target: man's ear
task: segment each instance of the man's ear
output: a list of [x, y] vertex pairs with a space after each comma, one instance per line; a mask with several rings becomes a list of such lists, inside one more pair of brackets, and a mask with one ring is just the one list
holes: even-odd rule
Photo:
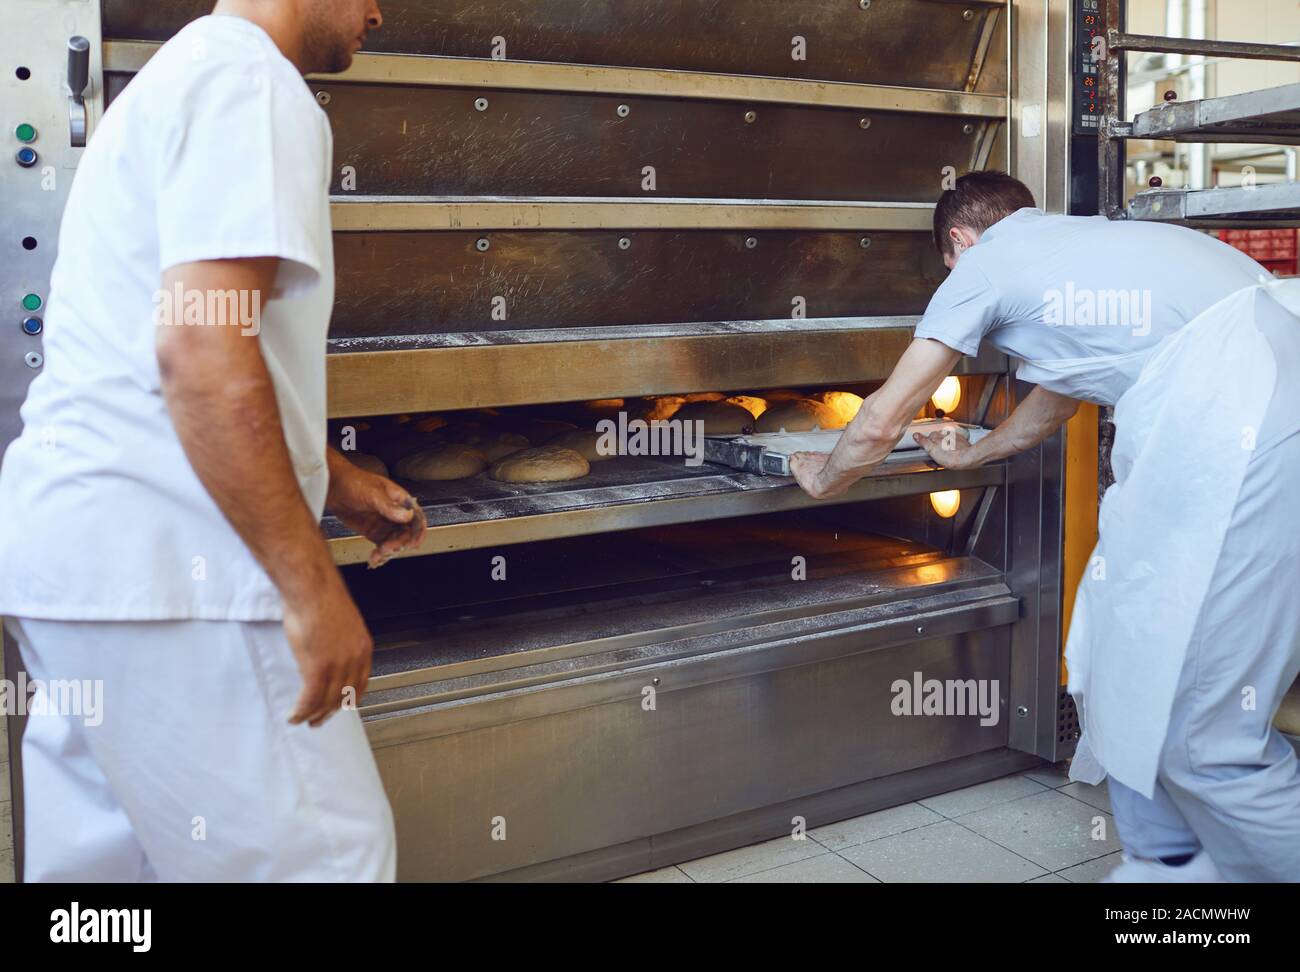
[[970, 248], [979, 240], [977, 236], [969, 227], [954, 226], [949, 229], [949, 236], [954, 252], [960, 252]]

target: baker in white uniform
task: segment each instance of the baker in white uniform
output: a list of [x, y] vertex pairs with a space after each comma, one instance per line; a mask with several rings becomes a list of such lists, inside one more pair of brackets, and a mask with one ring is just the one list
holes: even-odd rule
[[[223, 0], [160, 49], [106, 112], [80, 161], [64, 216], [46, 323], [45, 364], [23, 405], [24, 432], [7, 450], [0, 475], [0, 612], [38, 689], [33, 708], [63, 711], [30, 715], [23, 741], [26, 880], [97, 881], [391, 880], [395, 874], [394, 822], [354, 703], [368, 678], [372, 641], [318, 530], [323, 507], [376, 541], [375, 564], [423, 536], [424, 520], [409, 495], [388, 480], [361, 470], [326, 445], [325, 348], [334, 292], [329, 197], [331, 130], [302, 74], [343, 70], [381, 16], [373, 0]], [[101, 687], [98, 713], [72, 711], [52, 693], [59, 680]]]
[[974, 445], [938, 434], [916, 437], [938, 463], [965, 469], [1031, 449], [1057, 430], [1086, 401], [1115, 406], [1114, 484], [1101, 503], [1098, 545], [1079, 589], [1066, 649], [1069, 677], [1084, 728], [1070, 776], [1094, 784], [1106, 777], [1125, 859], [1112, 878], [1118, 881], [1300, 881], [1300, 771], [1294, 751], [1270, 722], [1300, 667], [1300, 600], [1289, 588], [1300, 572], [1300, 524], [1292, 500], [1300, 469], [1300, 382], [1300, 322], [1294, 284], [1277, 284], [1249, 257], [1206, 235], [1177, 226], [1044, 214], [1023, 184], [997, 172], [961, 177], [935, 207], [935, 241], [952, 273], [936, 291], [911, 345], [888, 380], [865, 403], [832, 454], [801, 453], [791, 462], [798, 482], [815, 498], [838, 495], [887, 456], [907, 425], [963, 354], [974, 354], [982, 338], [1021, 361], [1018, 376], [1037, 385], [999, 428]]

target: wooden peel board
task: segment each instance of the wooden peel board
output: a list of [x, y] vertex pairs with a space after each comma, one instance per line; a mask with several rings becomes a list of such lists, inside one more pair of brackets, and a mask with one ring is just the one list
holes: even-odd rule
[[[789, 476], [789, 457], [795, 453], [805, 451], [830, 453], [842, 435], [843, 429], [826, 431], [763, 433], [725, 437], [705, 437], [704, 460], [751, 472], [768, 475]], [[987, 435], [989, 430], [980, 427], [944, 420], [929, 419], [911, 423], [887, 460], [915, 459], [922, 450], [912, 439], [914, 432], [930, 433], [948, 428], [960, 429], [973, 443]]]

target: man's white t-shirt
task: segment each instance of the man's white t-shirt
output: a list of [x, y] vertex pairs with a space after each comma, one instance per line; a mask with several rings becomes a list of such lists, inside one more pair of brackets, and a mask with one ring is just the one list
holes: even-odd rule
[[[108, 109], [82, 157], [64, 214], [45, 321], [45, 365], [22, 406], [23, 433], [7, 450], [0, 472], [0, 615], [65, 620], [210, 619], [252, 621], [282, 618], [280, 594], [197, 478], [181, 447], [162, 395], [155, 346], [155, 312], [164, 299], [183, 307], [194, 295], [160, 295], [162, 272], [180, 263], [238, 257], [280, 257], [274, 295], [262, 295], [258, 338], [275, 388], [283, 429], [306, 503], [319, 518], [329, 482], [325, 459], [325, 351], [334, 287], [328, 188], [333, 138], [326, 118], [300, 75], [261, 28], [239, 17], [208, 16], [192, 22], [159, 50]], [[248, 322], [250, 316], [231, 315], [230, 327]]]

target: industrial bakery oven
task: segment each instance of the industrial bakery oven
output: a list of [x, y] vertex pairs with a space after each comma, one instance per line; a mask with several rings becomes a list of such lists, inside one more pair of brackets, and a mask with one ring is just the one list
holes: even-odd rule
[[[543, 430], [691, 399], [813, 397], [830, 390], [865, 395], [887, 375], [944, 271], [929, 236], [932, 205], [947, 180], [974, 168], [1010, 168], [1050, 210], [1067, 208], [1071, 7], [1063, 2], [784, 0], [492, 0], [385, 0], [384, 23], [346, 74], [308, 80], [334, 131], [333, 190], [337, 292], [328, 363], [332, 442], [395, 459], [428, 428], [512, 429], [541, 442]], [[1060, 689], [1064, 436], [1012, 461], [960, 472], [902, 455], [834, 501], [813, 502], [787, 478], [670, 456], [614, 456], [574, 481], [518, 486], [486, 477], [411, 483], [431, 525], [422, 549], [368, 572], [368, 545], [331, 519], [322, 528], [377, 639], [373, 678], [362, 712], [395, 813], [403, 880], [612, 878], [945, 791], [1070, 754], [1076, 730]], [[4, 442], [13, 437], [25, 382], [40, 366], [40, 312], [83, 115], [88, 130], [163, 41], [211, 6], [210, 0], [8, 0], [0, 58], [6, 138], [24, 123], [20, 164], [3, 163], [3, 291], [13, 319], [0, 337]], [[988, 348], [960, 363], [953, 419], [992, 427], [1025, 391], [1008, 360]], [[936, 684], [948, 694], [938, 711], [927, 703]]]

